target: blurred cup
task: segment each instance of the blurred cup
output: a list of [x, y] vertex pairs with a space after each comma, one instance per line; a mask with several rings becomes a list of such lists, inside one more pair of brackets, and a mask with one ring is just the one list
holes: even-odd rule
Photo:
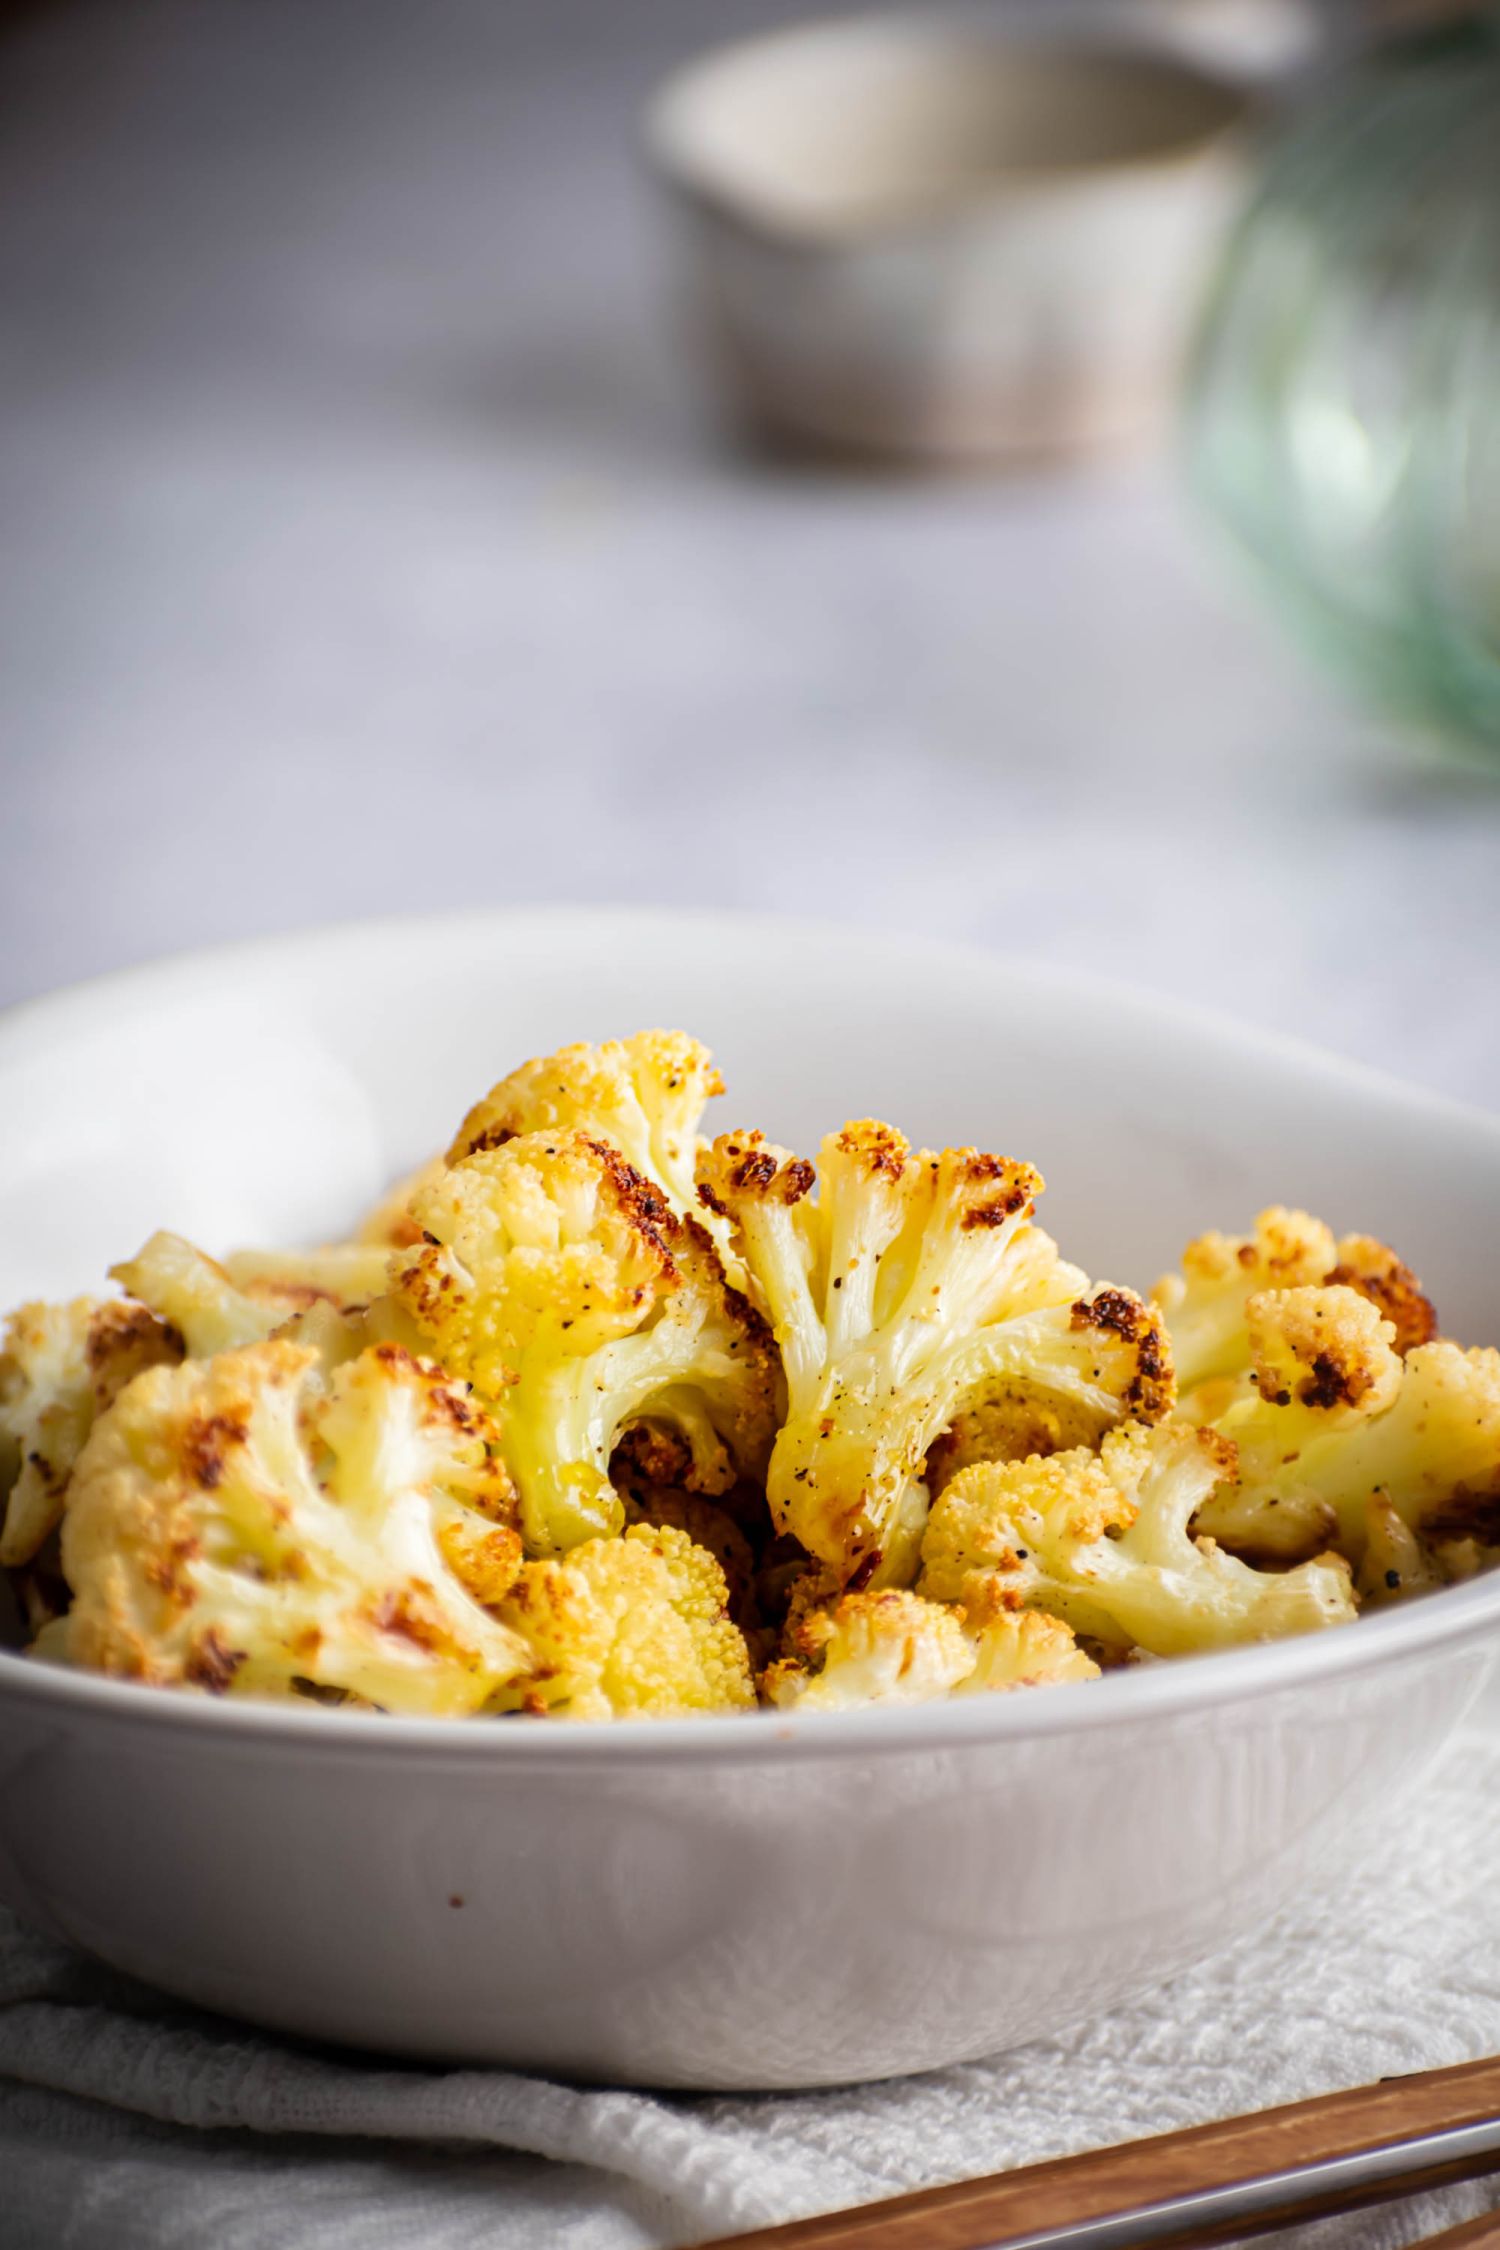
[[956, 19], [883, 17], [794, 29], [715, 53], [682, 69], [659, 94], [647, 118], [648, 147], [686, 219], [697, 303], [721, 385], [740, 416], [764, 431], [808, 446], [938, 461], [1003, 461], [1073, 453], [1142, 439], [1166, 421], [1195, 298], [1242, 183], [1241, 139], [1251, 96], [1183, 60], [1131, 46], [1006, 38]]

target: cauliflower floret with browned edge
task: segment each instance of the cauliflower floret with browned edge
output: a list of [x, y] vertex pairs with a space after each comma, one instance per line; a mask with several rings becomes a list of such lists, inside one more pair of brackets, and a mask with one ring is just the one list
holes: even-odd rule
[[1170, 1330], [1183, 1414], [1194, 1420], [1215, 1419], [1244, 1392], [1253, 1354], [1245, 1315], [1250, 1300], [1263, 1292], [1329, 1285], [1352, 1287], [1393, 1323], [1395, 1348], [1402, 1353], [1436, 1335], [1436, 1315], [1414, 1275], [1388, 1247], [1369, 1236], [1350, 1235], [1337, 1242], [1327, 1225], [1303, 1211], [1273, 1205], [1260, 1213], [1250, 1236], [1230, 1236], [1210, 1231], [1186, 1245], [1180, 1271], [1160, 1278], [1153, 1293]]
[[70, 1613], [42, 1635], [39, 1653], [151, 1683], [254, 1695], [284, 1695], [308, 1687], [347, 1694], [389, 1710], [453, 1716], [478, 1711], [529, 1661], [523, 1644], [492, 1612], [510, 1590], [522, 1561], [514, 1494], [495, 1452], [494, 1430], [461, 1386], [392, 1345], [374, 1347], [324, 1378], [315, 1352], [280, 1339], [142, 1375], [97, 1423], [76, 1467], [62, 1537], [62, 1565], [74, 1597]]
[[1212, 1433], [1171, 1422], [1152, 1432], [1133, 1424], [1109, 1433], [1098, 1456], [1083, 1449], [1023, 1462], [976, 1465], [955, 1478], [934, 1507], [925, 1537], [919, 1590], [939, 1600], [961, 1601], [975, 1571], [995, 1576], [1019, 1606], [1043, 1608], [1099, 1643], [1165, 1656], [1275, 1638], [1346, 1621], [1355, 1615], [1348, 1566], [1338, 1557], [1323, 1558], [1282, 1574], [1256, 1570], [1187, 1529], [1201, 1503], [1233, 1466], [1232, 1448]]
[[660, 1191], [677, 1217], [702, 1216], [696, 1197], [694, 1167], [699, 1123], [707, 1101], [723, 1093], [723, 1083], [707, 1049], [685, 1033], [657, 1030], [595, 1045], [576, 1043], [524, 1063], [499, 1082], [468, 1111], [446, 1154], [399, 1179], [359, 1225], [359, 1241], [403, 1248], [420, 1241], [422, 1228], [412, 1214], [413, 1199], [435, 1183], [445, 1166], [528, 1133], [579, 1130], [606, 1141]]
[[1394, 1329], [1372, 1301], [1345, 1285], [1270, 1290], [1251, 1298], [1246, 1305], [1246, 1325], [1257, 1398], [1280, 1407], [1298, 1406], [1319, 1414], [1348, 1410], [1358, 1416], [1381, 1411], [1392, 1402], [1400, 1387], [1403, 1366], [1394, 1348]]
[[1288, 1487], [1280, 1474], [1307, 1443], [1389, 1407], [1400, 1391], [1404, 1364], [1393, 1349], [1394, 1331], [1373, 1302], [1344, 1285], [1264, 1291], [1249, 1299], [1245, 1311], [1250, 1368], [1229, 1406], [1212, 1424], [1235, 1446], [1236, 1470], [1204, 1504], [1195, 1527], [1239, 1552], [1265, 1559], [1295, 1560], [1337, 1541], [1338, 1516], [1318, 1495]]
[[779, 1410], [779, 1370], [769, 1335], [747, 1302], [728, 1287], [707, 1235], [692, 1221], [678, 1221], [658, 1192], [609, 1144], [577, 1131], [525, 1134], [462, 1160], [416, 1198], [413, 1206], [429, 1239], [392, 1259], [392, 1285], [436, 1357], [472, 1384], [500, 1418], [504, 1453], [519, 1488], [528, 1550], [548, 1555], [620, 1529], [624, 1514], [608, 1468], [622, 1431], [641, 1418], [663, 1425], [687, 1440], [689, 1484], [712, 1492], [764, 1471]]
[[[1372, 1500], [1385, 1501], [1423, 1541], [1442, 1544], [1473, 1539], [1484, 1549], [1500, 1544], [1500, 1353], [1437, 1342], [1416, 1346], [1400, 1359], [1394, 1350], [1393, 1329], [1371, 1304], [1340, 1287], [1321, 1291], [1268, 1293], [1253, 1305], [1258, 1392], [1234, 1405], [1215, 1426], [1236, 1448], [1237, 1467], [1200, 1510], [1199, 1528], [1249, 1554], [1287, 1557], [1333, 1543], [1357, 1566], [1363, 1561]], [[1320, 1324], [1312, 1315], [1319, 1303], [1330, 1313]]]
[[845, 1593], [826, 1607], [810, 1609], [798, 1619], [789, 1636], [796, 1654], [771, 1665], [761, 1679], [764, 1699], [782, 1708], [827, 1711], [877, 1704], [914, 1704], [947, 1697], [975, 1670], [976, 1656], [956, 1611], [904, 1589]]
[[746, 1643], [728, 1616], [725, 1578], [713, 1556], [675, 1527], [637, 1524], [618, 1538], [590, 1539], [560, 1558], [527, 1562], [500, 1608], [500, 1617], [527, 1645], [527, 1666], [500, 1691], [497, 1708], [572, 1719], [663, 1717], [750, 1708], [756, 1702]]
[[746, 1132], [716, 1140], [700, 1165], [700, 1193], [730, 1221], [781, 1350], [790, 1406], [768, 1469], [768, 1496], [777, 1525], [845, 1578], [878, 1588], [912, 1580], [928, 1502], [924, 1466], [933, 1443], [963, 1414], [997, 1392], [1057, 1396], [1101, 1430], [1127, 1413], [1154, 1420], [1171, 1402], [1171, 1367], [1158, 1320], [1130, 1291], [1091, 1287], [1032, 1220], [1042, 1180], [1030, 1166], [973, 1150], [914, 1151], [893, 1127], [869, 1121], [849, 1124], [823, 1142], [818, 1169]]
[[129, 1293], [124, 1302], [83, 1297], [67, 1303], [25, 1305], [11, 1318], [0, 1354], [0, 1493], [9, 1493], [0, 1545], [0, 1563], [12, 1568], [30, 1562], [62, 1518], [73, 1464], [96, 1416], [142, 1370], [262, 1340], [291, 1318], [322, 1305], [350, 1306], [384, 1289], [386, 1253], [347, 1246], [312, 1251], [234, 1253], [221, 1264], [179, 1236], [163, 1232], [152, 1237], [135, 1259], [113, 1269], [112, 1275]]
[[0, 1346], [0, 1494], [5, 1500], [0, 1536], [0, 1565], [14, 1569], [32, 1562], [62, 1518], [72, 1470], [95, 1419], [134, 1378], [150, 1366], [177, 1362], [184, 1352], [181, 1336], [142, 1304], [82, 1297], [65, 1303], [26, 1303], [9, 1317]]
[[1414, 1273], [1387, 1245], [1370, 1236], [1351, 1234], [1339, 1239], [1337, 1262], [1322, 1279], [1325, 1286], [1347, 1285], [1369, 1300], [1393, 1329], [1392, 1347], [1403, 1357], [1418, 1346], [1435, 1340], [1438, 1334], [1437, 1313]]
[[699, 1124], [707, 1101], [723, 1093], [723, 1082], [708, 1050], [687, 1034], [655, 1029], [597, 1045], [580, 1042], [526, 1062], [507, 1075], [470, 1109], [447, 1151], [448, 1164], [530, 1132], [580, 1130], [610, 1142], [641, 1175], [654, 1183], [680, 1217], [696, 1209], [694, 1171]]
[[910, 1703], [981, 1692], [998, 1692], [1097, 1678], [1100, 1668], [1078, 1647], [1071, 1629], [1060, 1620], [1040, 1612], [1014, 1609], [1004, 1582], [977, 1571], [965, 1582], [963, 1602], [951, 1606], [903, 1589], [846, 1593], [819, 1591], [817, 1572], [810, 1573], [789, 1613], [781, 1658], [762, 1675], [764, 1698], [784, 1708], [854, 1708], [867, 1703]]
[[711, 1235], [731, 1285], [742, 1292], [747, 1285], [726, 1225], [698, 1202], [695, 1174], [701, 1119], [707, 1101], [723, 1094], [723, 1082], [708, 1049], [684, 1032], [652, 1030], [596, 1045], [577, 1043], [526, 1063], [503, 1079], [468, 1113], [446, 1156], [449, 1163], [527, 1133], [577, 1129], [610, 1144], [660, 1192], [678, 1219], [695, 1218]]
[[1082, 1682], [1100, 1677], [1100, 1667], [1078, 1644], [1073, 1631], [1064, 1621], [1041, 1610], [1013, 1607], [1014, 1593], [1003, 1578], [980, 1572], [965, 1578], [960, 1606], [965, 1631], [976, 1653], [976, 1666], [954, 1692], [961, 1695]]
[[320, 1250], [231, 1253], [222, 1263], [176, 1233], [163, 1230], [153, 1235], [135, 1257], [111, 1268], [110, 1277], [177, 1331], [194, 1360], [264, 1340], [292, 1316], [322, 1301], [347, 1308], [365, 1303], [385, 1289], [388, 1254], [376, 1246], [342, 1245]]

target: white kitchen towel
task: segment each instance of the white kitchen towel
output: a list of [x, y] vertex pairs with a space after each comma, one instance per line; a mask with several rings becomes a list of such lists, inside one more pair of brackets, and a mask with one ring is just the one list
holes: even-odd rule
[[[201, 2250], [482, 2250], [641, 2250], [710, 2236], [1500, 2050], [1500, 1731], [1469, 1731], [1347, 1874], [1319, 1887], [1255, 1940], [1092, 2025], [999, 2059], [885, 2085], [787, 2096], [693, 2097], [582, 2091], [498, 2071], [408, 2069], [282, 2041], [177, 2006], [0, 1917], [0, 2244], [7, 2250]], [[1300, 2231], [1297, 2244], [1387, 2250], [1487, 2206], [1500, 2190], [1477, 2186]]]

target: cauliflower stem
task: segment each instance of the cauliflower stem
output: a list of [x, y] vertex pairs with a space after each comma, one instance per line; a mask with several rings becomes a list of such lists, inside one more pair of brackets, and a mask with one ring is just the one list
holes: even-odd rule
[[715, 1141], [701, 1166], [704, 1199], [730, 1221], [781, 1350], [789, 1403], [771, 1458], [766, 1490], [778, 1524], [823, 1563], [877, 1586], [910, 1582], [927, 1508], [926, 1463], [929, 1450], [959, 1417], [996, 1390], [1057, 1397], [1101, 1431], [1128, 1411], [1154, 1419], [1170, 1399], [1170, 1367], [1158, 1320], [1127, 1290], [1094, 1290], [1032, 1221], [1043, 1181], [1031, 1167], [972, 1150], [915, 1151], [888, 1125], [861, 1121], [823, 1142], [813, 1200], [814, 1168], [749, 1132]]

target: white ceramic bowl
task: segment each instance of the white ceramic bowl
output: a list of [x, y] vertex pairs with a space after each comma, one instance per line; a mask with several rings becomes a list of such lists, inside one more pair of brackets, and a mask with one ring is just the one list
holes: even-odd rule
[[1030, 456], [1116, 443], [1156, 426], [1171, 396], [1189, 314], [1241, 181], [1236, 139], [1248, 96], [1165, 53], [1018, 39], [933, 15], [863, 19], [786, 31], [714, 54], [677, 74], [648, 116], [648, 147], [686, 216], [700, 318], [737, 407], [752, 421], [814, 445], [943, 458]]
[[[172, 1993], [267, 2025], [395, 2052], [674, 2087], [788, 2087], [895, 2074], [981, 2054], [1093, 2014], [1231, 1941], [1358, 1849], [1361, 1821], [1389, 1817], [1481, 1690], [1500, 1642], [1500, 1575], [1312, 1639], [1146, 1669], [1083, 1687], [841, 1717], [770, 1714], [614, 1727], [436, 1722], [194, 1699], [0, 1658], [0, 1896], [38, 1923]], [[1181, 1009], [982, 954], [744, 918], [530, 912], [349, 930], [223, 952], [108, 980], [16, 1013], [0, 1029], [0, 1296], [83, 1286], [159, 1221], [226, 1245], [337, 1228], [396, 1170], [439, 1143], [465, 1104], [501, 1067], [567, 1039], [680, 1022], [715, 1045], [732, 1089], [724, 1122], [757, 1121], [797, 1146], [848, 1114], [888, 1114], [925, 1140], [976, 1141], [1040, 1160], [1052, 1181], [1047, 1216], [1097, 1275], [1148, 1283], [1194, 1229], [1244, 1220], [1272, 1196], [1305, 1202], [1342, 1226], [1391, 1227], [1461, 1336], [1500, 1333], [1484, 1225], [1500, 1191], [1500, 1128], [1345, 1066]]]

